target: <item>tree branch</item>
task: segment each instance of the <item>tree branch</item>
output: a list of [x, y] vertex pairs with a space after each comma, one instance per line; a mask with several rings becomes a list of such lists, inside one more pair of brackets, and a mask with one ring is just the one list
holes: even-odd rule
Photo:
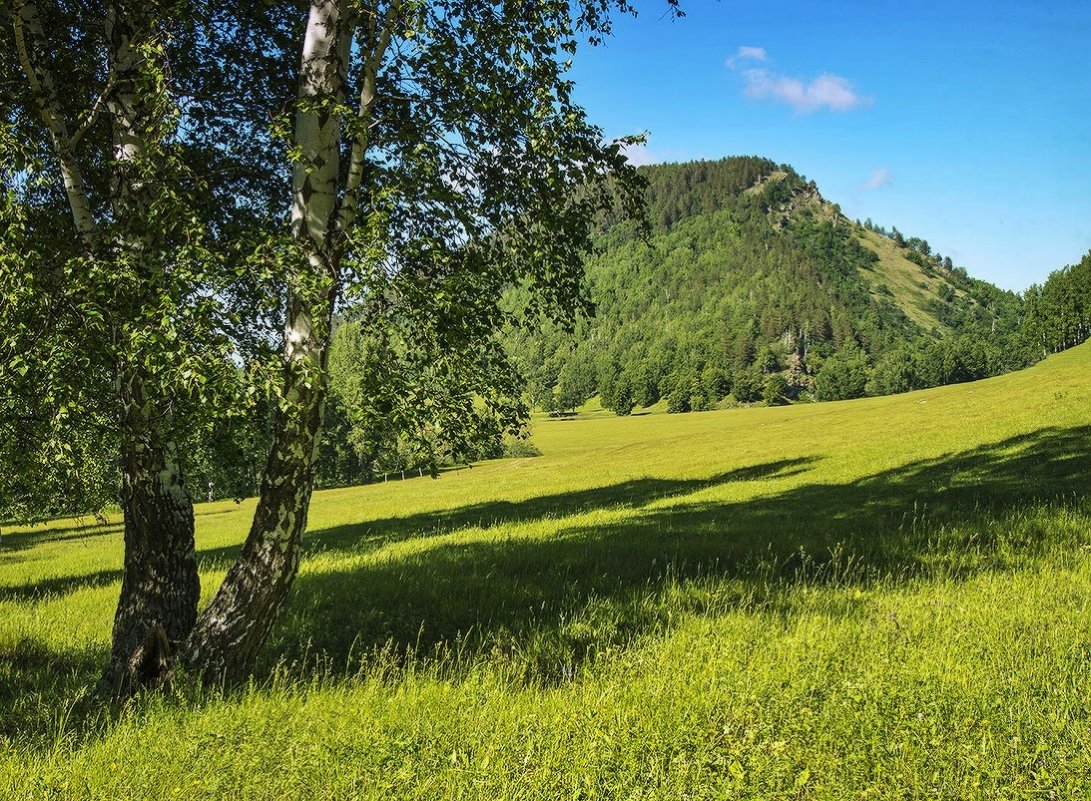
[[[338, 229], [343, 235], [354, 222], [359, 202], [359, 189], [362, 182], [370, 129], [373, 125], [372, 108], [376, 95], [376, 85], [378, 70], [393, 35], [394, 28], [398, 20], [402, 0], [391, 0], [373, 51], [365, 60], [358, 112], [359, 127], [353, 142], [348, 173], [337, 222]], [[370, 32], [375, 35], [378, 15], [377, 8], [370, 21]]]
[[27, 34], [42, 42], [45, 38], [42, 29], [35, 0], [11, 0], [10, 13], [19, 63], [28, 81], [35, 104], [50, 135], [60, 168], [71, 211], [75, 224], [86, 244], [91, 245], [96, 230], [96, 226], [81, 170], [72, 153], [72, 147], [56, 96], [55, 85], [52, 74], [44, 64], [34, 65], [27, 46]]
[[103, 107], [106, 105], [108, 98], [114, 87], [114, 77], [112, 72], [108, 78], [106, 86], [90, 108], [81, 125], [72, 136], [69, 142], [69, 146], [70, 150], [74, 151], [80, 141], [90, 128], [94, 126]]

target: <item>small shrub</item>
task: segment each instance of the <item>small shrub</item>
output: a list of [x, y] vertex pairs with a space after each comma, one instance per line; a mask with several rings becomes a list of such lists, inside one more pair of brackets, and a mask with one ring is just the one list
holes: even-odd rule
[[527, 439], [512, 437], [505, 437], [502, 446], [502, 458], [525, 458], [542, 456], [541, 452], [532, 442]]

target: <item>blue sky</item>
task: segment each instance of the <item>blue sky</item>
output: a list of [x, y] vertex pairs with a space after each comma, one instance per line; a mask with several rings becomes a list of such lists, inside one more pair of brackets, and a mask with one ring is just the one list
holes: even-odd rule
[[919, 236], [975, 275], [1016, 291], [1043, 280], [1051, 271], [1079, 260], [1091, 245], [1091, 1], [902, 2], [833, 0], [685, 0], [686, 18], [672, 21], [655, 0], [643, 0], [638, 19], [620, 19], [605, 47], [581, 49], [572, 72], [578, 99], [609, 136], [649, 131], [647, 148], [632, 155], [634, 161], [675, 161], [751, 153], [793, 165], [849, 216], [899, 228], [906, 236]]

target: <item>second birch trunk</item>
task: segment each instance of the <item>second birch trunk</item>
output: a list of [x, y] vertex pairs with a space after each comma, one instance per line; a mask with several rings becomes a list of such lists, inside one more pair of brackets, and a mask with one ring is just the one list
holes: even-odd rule
[[337, 287], [336, 226], [341, 112], [353, 25], [340, 0], [318, 0], [311, 4], [302, 57], [294, 139], [301, 152], [293, 171], [292, 235], [299, 246], [300, 260], [289, 267], [289, 293], [285, 331], [283, 380], [272, 445], [252, 526], [242, 550], [210, 605], [203, 611], [185, 647], [182, 662], [206, 679], [238, 680], [250, 670], [295, 579], [314, 480], [314, 466], [320, 442], [328, 352]]

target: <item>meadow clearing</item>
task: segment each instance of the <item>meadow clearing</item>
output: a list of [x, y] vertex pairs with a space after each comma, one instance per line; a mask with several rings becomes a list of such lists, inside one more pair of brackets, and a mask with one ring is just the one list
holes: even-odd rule
[[[0, 798], [345, 798], [486, 799], [1077, 798], [1091, 790], [1091, 354], [1091, 343], [1049, 358], [1027, 371], [975, 383], [859, 401], [673, 415], [619, 417], [593, 412], [565, 420], [535, 419], [532, 437], [542, 456], [489, 462], [441, 475], [316, 493], [301, 574], [251, 685], [210, 691], [178, 681], [170, 692], [107, 711], [85, 699], [106, 654], [122, 559], [119, 522], [65, 521], [4, 532], [0, 561]], [[197, 505], [197, 536], [207, 599], [246, 532], [254, 500]]]

